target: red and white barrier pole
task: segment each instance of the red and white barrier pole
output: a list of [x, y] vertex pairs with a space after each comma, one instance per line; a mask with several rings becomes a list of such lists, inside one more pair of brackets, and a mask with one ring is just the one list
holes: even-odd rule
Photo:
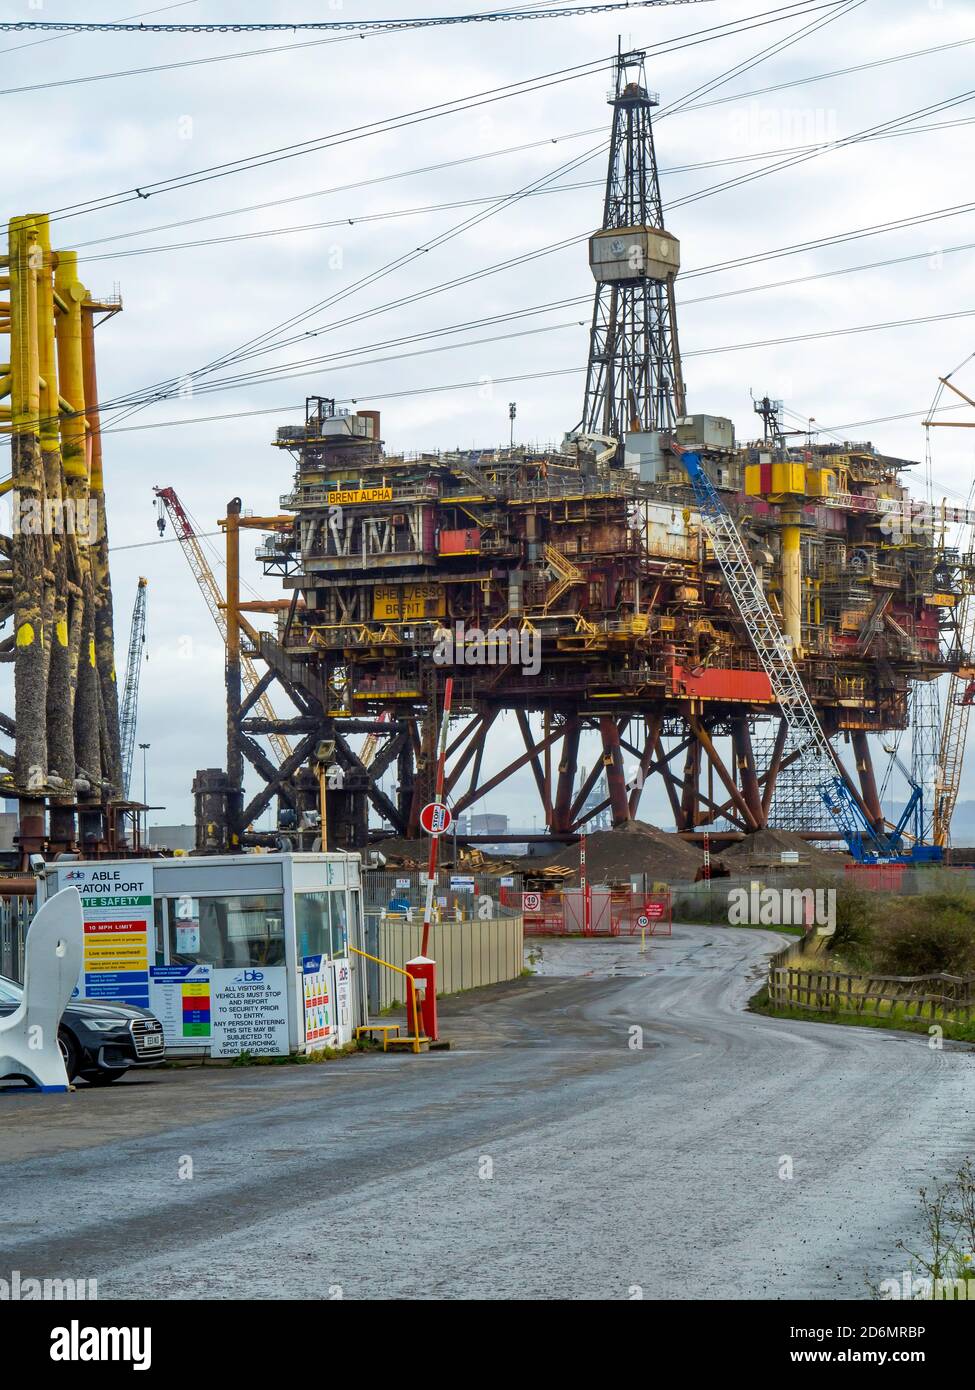
[[[445, 775], [445, 761], [452, 697], [453, 677], [447, 677], [444, 688], [444, 700], [438, 748], [438, 757], [434, 801], [442, 804]], [[430, 835], [430, 843], [421, 950], [421, 955], [427, 957], [435, 884], [436, 880], [440, 830]]]

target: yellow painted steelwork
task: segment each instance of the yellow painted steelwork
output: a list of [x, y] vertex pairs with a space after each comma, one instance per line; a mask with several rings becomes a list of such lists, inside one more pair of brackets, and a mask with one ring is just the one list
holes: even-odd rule
[[781, 528], [781, 586], [783, 617], [787, 634], [791, 641], [794, 655], [802, 655], [802, 611], [801, 604], [802, 586], [800, 540], [801, 531], [798, 525], [788, 524]]

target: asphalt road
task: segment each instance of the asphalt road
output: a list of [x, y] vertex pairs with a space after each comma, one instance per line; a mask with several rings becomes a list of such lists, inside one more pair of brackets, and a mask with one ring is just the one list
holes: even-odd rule
[[762, 1018], [743, 1011], [781, 937], [749, 930], [678, 926], [671, 940], [654, 939], [642, 957], [636, 942], [545, 942], [537, 977], [456, 998], [441, 1010], [453, 1050], [419, 1057], [367, 1055], [312, 1067], [146, 1071], [108, 1088], [43, 1099], [0, 1094], [0, 1275], [97, 1278], [100, 1298], [342, 1297], [471, 1298], [865, 1298], [870, 1280], [898, 1275], [905, 1265], [895, 1240], [919, 1236], [917, 1191], [975, 1151], [975, 1052], [956, 1046], [933, 1052], [923, 1037]]

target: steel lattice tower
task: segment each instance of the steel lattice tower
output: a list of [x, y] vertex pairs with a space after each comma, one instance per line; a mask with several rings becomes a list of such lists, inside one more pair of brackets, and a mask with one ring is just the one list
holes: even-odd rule
[[615, 88], [611, 98], [613, 119], [602, 227], [590, 240], [590, 263], [596, 286], [582, 424], [583, 432], [616, 438], [620, 457], [625, 434], [670, 429], [685, 410], [674, 297], [674, 282], [679, 265], [679, 242], [665, 231], [650, 111], [660, 100], [647, 89], [643, 51], [619, 52], [615, 66]]

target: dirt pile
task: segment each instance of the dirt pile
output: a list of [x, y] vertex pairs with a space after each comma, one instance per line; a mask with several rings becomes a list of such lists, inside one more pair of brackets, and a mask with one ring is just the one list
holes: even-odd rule
[[[628, 883], [632, 875], [647, 875], [650, 880], [664, 882], [692, 882], [703, 864], [702, 853], [675, 834], [670, 834], [644, 822], [635, 821], [615, 829], [588, 834], [586, 838], [586, 870], [589, 883]], [[578, 883], [579, 848], [579, 844], [567, 846], [548, 861], [549, 865], [564, 866], [574, 870], [573, 883]]]
[[[768, 828], [752, 833], [723, 851], [721, 857], [732, 875], [759, 869], [808, 867], [818, 870], [842, 871], [842, 865], [849, 859], [845, 854], [824, 851], [810, 844], [797, 834], [786, 830]], [[798, 865], [782, 864], [781, 853], [790, 851], [799, 853]]]

